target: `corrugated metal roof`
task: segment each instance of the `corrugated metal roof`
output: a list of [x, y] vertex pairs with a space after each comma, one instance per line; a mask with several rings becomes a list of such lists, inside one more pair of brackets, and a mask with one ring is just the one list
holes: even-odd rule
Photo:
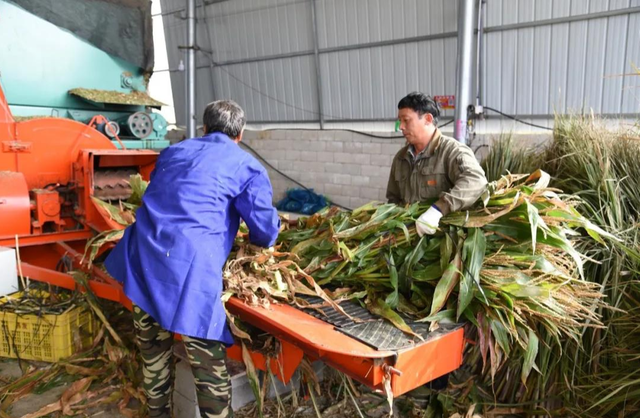
[[[326, 120], [373, 120], [395, 118], [397, 101], [408, 92], [417, 90], [436, 95], [453, 95], [455, 91], [456, 40], [457, 12], [457, 0], [316, 0], [321, 105], [319, 109], [311, 0], [232, 0], [198, 7], [198, 44], [202, 51], [198, 54], [198, 109], [213, 99], [227, 97], [239, 101], [253, 121], [318, 121], [321, 111]], [[640, 64], [640, 12], [590, 19], [591, 14], [640, 6], [640, 0], [486, 0], [485, 27], [489, 29], [484, 38], [482, 82], [483, 104], [520, 116], [534, 116], [589, 108], [608, 114], [638, 112], [640, 105], [640, 76], [621, 76], [632, 71], [631, 63]], [[185, 44], [184, 0], [160, 0], [165, 14], [164, 23], [170, 67], [176, 69], [184, 55], [178, 47]], [[184, 75], [174, 71], [171, 77], [179, 123], [183, 123]], [[539, 25], [535, 22], [578, 16], [579, 21]], [[502, 30], [503, 25], [522, 25], [528, 26]]]

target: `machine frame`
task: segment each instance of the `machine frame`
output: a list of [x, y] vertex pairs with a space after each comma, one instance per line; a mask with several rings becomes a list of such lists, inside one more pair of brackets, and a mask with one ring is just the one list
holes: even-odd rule
[[[89, 287], [97, 297], [117, 302], [131, 310], [131, 302], [124, 293], [121, 284], [97, 267], [88, 267], [83, 261], [83, 253], [88, 240], [101, 231], [124, 228], [113, 221], [93, 200], [96, 193], [96, 174], [105, 170], [136, 169], [147, 181], [158, 154], [147, 150], [118, 150], [109, 139], [92, 127], [71, 120], [46, 118], [19, 122], [14, 121], [0, 88], [0, 217], [0, 246], [19, 248], [21, 274], [32, 279], [64, 288], [84, 290], [66, 271], [71, 268], [82, 270], [90, 274]], [[279, 339], [280, 351], [274, 363], [257, 352], [250, 353], [256, 366], [264, 371], [268, 367], [284, 384], [288, 382], [305, 355], [313, 360], [321, 360], [369, 387], [398, 396], [456, 369], [461, 365], [464, 345], [464, 332], [462, 328], [444, 332], [406, 349], [390, 351], [379, 351], [340, 332], [329, 324], [289, 305], [274, 305], [269, 309], [250, 306], [233, 296], [227, 303], [228, 310], [242, 320]], [[241, 347], [235, 346], [227, 350], [230, 357], [242, 360]]]

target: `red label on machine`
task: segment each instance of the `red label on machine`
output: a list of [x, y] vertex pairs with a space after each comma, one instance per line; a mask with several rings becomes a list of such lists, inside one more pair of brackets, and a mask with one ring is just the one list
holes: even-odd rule
[[442, 109], [454, 109], [455, 107], [455, 96], [453, 95], [447, 95], [445, 96], [434, 96], [434, 100], [439, 104]]

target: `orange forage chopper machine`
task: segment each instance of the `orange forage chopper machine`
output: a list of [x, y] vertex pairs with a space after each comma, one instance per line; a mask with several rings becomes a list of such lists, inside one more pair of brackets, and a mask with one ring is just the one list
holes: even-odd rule
[[[19, 246], [22, 273], [29, 278], [72, 289], [77, 286], [71, 277], [65, 273], [67, 269], [79, 267], [86, 242], [98, 232], [121, 228], [93, 202], [93, 197], [106, 200], [126, 199], [131, 193], [128, 181], [131, 174], [139, 173], [147, 180], [157, 157], [157, 153], [149, 150], [120, 150], [104, 135], [89, 125], [62, 118], [40, 118], [17, 122], [13, 118], [3, 92], [0, 87], [0, 246], [11, 247]], [[130, 305], [119, 284], [98, 269], [93, 269], [91, 287], [98, 296]]]
[[[147, 181], [157, 157], [155, 152], [147, 150], [118, 150], [107, 137], [89, 125], [66, 119], [46, 118], [15, 122], [0, 87], [0, 247], [19, 247], [22, 274], [31, 279], [74, 290], [77, 285], [67, 271], [74, 269], [87, 269], [81, 262], [86, 242], [98, 232], [121, 228], [94, 202], [93, 198], [108, 200], [126, 199], [131, 193], [128, 183], [131, 174], [140, 173]], [[280, 351], [275, 361], [270, 361], [259, 353], [251, 353], [255, 366], [263, 370], [269, 367], [278, 378], [287, 384], [305, 355], [312, 360], [321, 360], [367, 386], [398, 396], [460, 367], [462, 362], [463, 330], [460, 325], [444, 326], [435, 332], [429, 332], [427, 323], [413, 329], [425, 339], [413, 341], [394, 327], [355, 304], [343, 306], [350, 316], [360, 318], [359, 323], [348, 321], [335, 311], [329, 310], [323, 313], [303, 311], [288, 305], [272, 305], [271, 309], [250, 306], [233, 296], [227, 303], [227, 309], [242, 320], [275, 337], [279, 341]], [[89, 286], [96, 296], [121, 303], [130, 309], [131, 303], [118, 283], [100, 269], [93, 266], [90, 271]], [[227, 350], [230, 357], [242, 361], [242, 351], [237, 345]]]

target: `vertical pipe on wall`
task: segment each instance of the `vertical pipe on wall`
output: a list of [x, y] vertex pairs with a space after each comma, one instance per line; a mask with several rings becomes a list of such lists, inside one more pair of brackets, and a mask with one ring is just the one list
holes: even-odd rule
[[471, 104], [473, 75], [473, 46], [474, 24], [474, 5], [477, 0], [459, 0], [458, 25], [457, 58], [457, 64], [456, 73], [457, 75], [454, 137], [460, 142], [467, 144], [467, 108]]
[[324, 116], [323, 112], [322, 89], [322, 83], [320, 66], [319, 53], [318, 26], [317, 28], [317, 12], [316, 14], [317, 0], [312, 0], [311, 7], [312, 21], [313, 33], [314, 55], [316, 73], [317, 87], [317, 100], [319, 119], [320, 129], [324, 129]]
[[483, 6], [486, 0], [478, 0], [478, 6], [477, 10], [478, 16], [477, 26], [478, 30], [477, 35], [476, 58], [476, 92], [475, 105], [479, 107], [482, 103], [483, 73], [483, 39], [484, 27]]
[[187, 0], [187, 75], [186, 107], [187, 113], [186, 121], [187, 135], [188, 139], [196, 136], [196, 115], [195, 106], [196, 108], [195, 86], [196, 82], [195, 77], [196, 73], [195, 54], [195, 50], [196, 46], [195, 41], [196, 26], [195, 13], [195, 0]]

